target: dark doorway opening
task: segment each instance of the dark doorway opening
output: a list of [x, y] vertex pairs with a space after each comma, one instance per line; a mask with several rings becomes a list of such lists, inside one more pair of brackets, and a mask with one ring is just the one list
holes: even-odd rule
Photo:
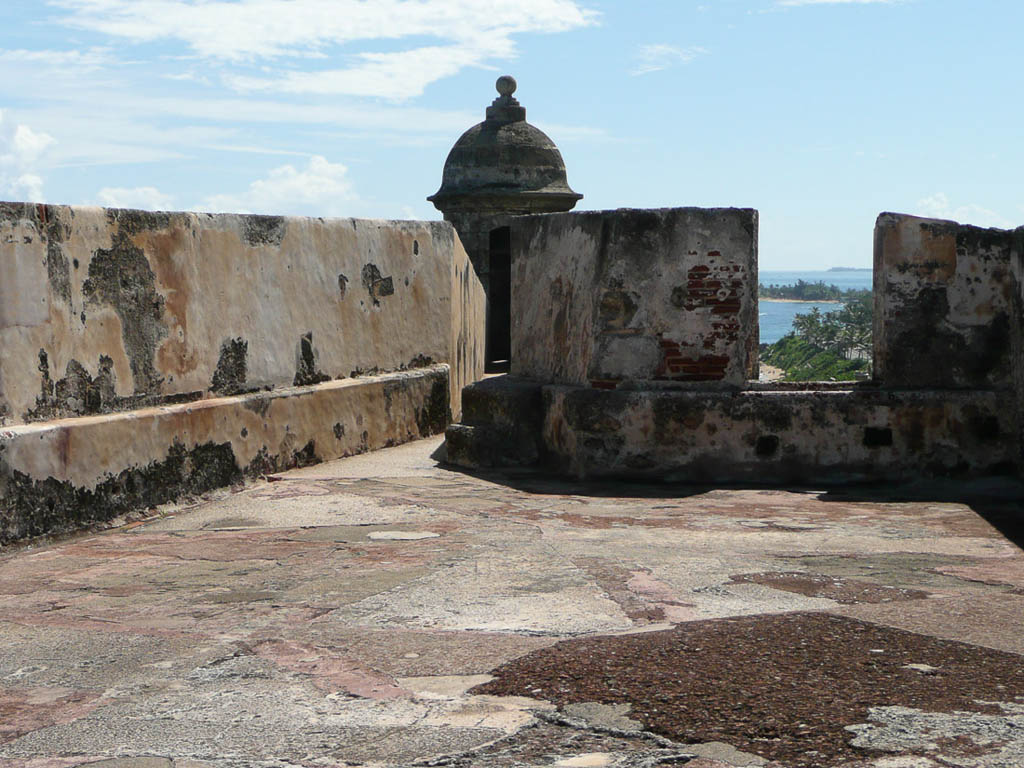
[[486, 371], [492, 373], [505, 372], [509, 370], [511, 355], [511, 247], [509, 226], [491, 230], [489, 238], [489, 277], [486, 350]]

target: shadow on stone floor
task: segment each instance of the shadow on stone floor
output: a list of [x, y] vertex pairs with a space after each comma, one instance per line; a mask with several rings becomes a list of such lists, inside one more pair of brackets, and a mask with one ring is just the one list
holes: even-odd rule
[[1010, 542], [1024, 551], [1024, 481], [1009, 477], [995, 477], [964, 480], [952, 479], [935, 479], [878, 485], [864, 482], [827, 487], [824, 483], [818, 487], [761, 483], [690, 484], [686, 483], [619, 480], [576, 480], [545, 471], [540, 467], [480, 469], [468, 469], [445, 462], [445, 447], [443, 443], [430, 456], [445, 469], [530, 494], [633, 499], [683, 499], [723, 490], [781, 491], [808, 494], [823, 502], [870, 503], [924, 502], [929, 503], [963, 504], [980, 516]]
[[881, 487], [862, 485], [833, 488], [819, 495], [819, 500], [827, 502], [854, 502], [879, 503], [902, 502], [956, 503], [965, 505], [991, 525], [1007, 540], [1019, 548], [1024, 550], [1024, 482], [1011, 477], [997, 477], [960, 481], [950, 479]]

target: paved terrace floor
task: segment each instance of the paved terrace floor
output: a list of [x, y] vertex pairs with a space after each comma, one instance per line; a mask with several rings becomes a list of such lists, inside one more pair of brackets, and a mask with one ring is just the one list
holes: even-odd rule
[[442, 468], [431, 458], [441, 441], [427, 441], [296, 471], [160, 512], [143, 522], [0, 552], [0, 764], [7, 768], [329, 766], [735, 766], [1014, 767], [1024, 765], [1024, 564], [1013, 496], [972, 502], [932, 493], [907, 502], [853, 488], [840, 492], [564, 484], [533, 475], [476, 477]]

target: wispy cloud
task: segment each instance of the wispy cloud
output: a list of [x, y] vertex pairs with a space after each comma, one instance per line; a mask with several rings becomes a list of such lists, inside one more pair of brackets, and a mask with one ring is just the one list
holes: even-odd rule
[[931, 218], [947, 219], [976, 226], [1009, 229], [1015, 226], [1013, 222], [996, 212], [977, 204], [970, 203], [957, 205], [951, 202], [947, 195], [940, 192], [917, 201], [915, 214]]
[[[463, 46], [432, 46], [391, 53], [364, 53], [356, 56], [356, 64], [350, 68], [318, 71], [293, 71], [276, 78], [257, 78], [231, 75], [225, 79], [226, 84], [238, 91], [272, 91], [303, 94], [377, 97], [398, 101], [421, 95], [426, 87], [437, 80], [455, 74], [465, 67], [474, 66], [496, 55], [498, 51], [485, 51]], [[510, 47], [503, 54], [510, 57], [513, 52]]]
[[506, 36], [525, 32], [560, 32], [595, 22], [597, 14], [573, 0], [349, 0], [50, 0], [50, 4], [70, 11], [63, 23], [141, 42], [175, 38], [189, 46], [199, 56], [232, 60], [305, 55], [331, 45], [341, 45], [361, 40], [399, 39], [416, 35], [467, 41], [480, 40], [482, 35]]
[[[43, 200], [44, 186], [63, 201], [162, 209], [197, 202], [222, 209], [343, 215], [368, 202], [355, 194], [345, 167], [321, 157], [359, 157], [336, 138], [349, 133], [396, 146], [445, 145], [480, 118], [476, 107], [464, 110], [436, 109], [411, 103], [433, 83], [473, 68], [491, 68], [515, 58], [523, 36], [581, 29], [600, 21], [587, 0], [40, 0], [49, 38], [32, 49], [39, 36], [14, 35], [20, 42], [0, 51], [6, 122], [0, 119], [0, 196]], [[248, 165], [253, 183], [234, 190], [216, 186], [216, 177], [194, 176], [190, 193], [182, 191], [180, 179], [159, 181], [166, 162], [205, 163]], [[154, 163], [153, 169], [83, 184], [84, 175], [64, 170], [101, 165], [127, 166]], [[242, 155], [295, 155], [263, 165]], [[231, 152], [238, 160], [216, 160], [216, 154]], [[292, 163], [267, 172], [274, 163]], [[317, 143], [330, 130], [330, 141]]]
[[708, 53], [706, 49], [699, 47], [679, 47], [666, 44], [649, 44], [640, 47], [635, 57], [639, 63], [630, 71], [632, 75], [637, 76], [667, 69], [673, 66], [691, 61], [701, 55]]
[[116, 61], [107, 48], [92, 48], [85, 50], [58, 50], [0, 49], [0, 63], [9, 64], [28, 64], [34, 67], [41, 67], [61, 73], [86, 73], [93, 72], [112, 64]]
[[[514, 37], [519, 34], [562, 32], [594, 24], [599, 16], [573, 0], [310, 0], [49, 0], [50, 4], [68, 12], [59, 20], [64, 24], [140, 43], [166, 40], [180, 42], [196, 56], [217, 63], [243, 65], [268, 60], [292, 59], [304, 62], [300, 70], [267, 77], [228, 72], [223, 82], [241, 91], [277, 91], [285, 93], [343, 94], [401, 100], [419, 95], [428, 84], [471, 66], [484, 66], [494, 60], [515, 57]], [[334, 59], [347, 58], [346, 66], [311, 71], [309, 61], [328, 57]], [[402, 50], [401, 40], [412, 38], [418, 41]], [[423, 37], [438, 43], [423, 46]], [[351, 51], [356, 44], [364, 50]], [[365, 50], [377, 46], [385, 50]]]
[[489, 67], [516, 57], [519, 35], [565, 31], [598, 23], [598, 13], [587, 9], [585, 0], [220, 0], [42, 0], [49, 12], [48, 27], [59, 31], [61, 25], [105, 35], [96, 45], [61, 49], [51, 43], [36, 49], [0, 49], [10, 121], [26, 124], [57, 139], [46, 161], [56, 167], [157, 162], [187, 157], [209, 147], [279, 147], [282, 153], [294, 149], [279, 137], [283, 130], [299, 136], [305, 127], [327, 127], [340, 132], [386, 137], [397, 146], [446, 141], [480, 118], [476, 111], [422, 108], [408, 105], [432, 83], [469, 68]]

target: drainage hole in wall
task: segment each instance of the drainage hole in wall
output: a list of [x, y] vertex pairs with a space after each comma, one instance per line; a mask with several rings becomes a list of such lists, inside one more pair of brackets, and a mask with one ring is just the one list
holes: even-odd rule
[[755, 450], [758, 457], [767, 458], [775, 455], [778, 451], [780, 443], [779, 437], [775, 435], [762, 435], [757, 438]]

